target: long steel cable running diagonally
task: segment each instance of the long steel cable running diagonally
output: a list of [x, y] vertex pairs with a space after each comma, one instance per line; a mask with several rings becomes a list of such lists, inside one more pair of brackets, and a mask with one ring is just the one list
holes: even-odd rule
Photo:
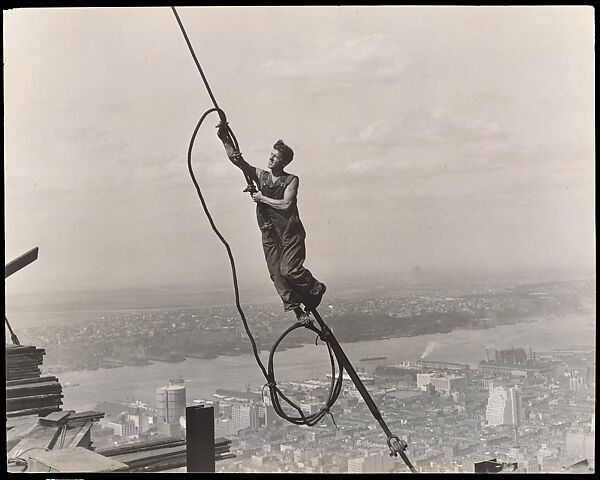
[[[313, 426], [320, 422], [327, 414], [331, 415], [330, 409], [338, 398], [342, 387], [344, 368], [348, 372], [361, 394], [372, 414], [380, 424], [388, 438], [387, 443], [393, 456], [399, 455], [414, 474], [416, 471], [404, 452], [408, 445], [390, 432], [380, 413], [330, 329], [325, 325], [315, 308], [310, 310], [321, 328], [317, 328], [310, 322], [306, 324], [295, 324], [286, 329], [280, 336], [271, 349], [267, 369], [261, 360], [255, 340], [249, 328], [246, 317], [240, 304], [238, 283], [234, 257], [230, 246], [218, 229], [208, 209], [192, 167], [192, 153], [197, 133], [207, 116], [212, 113], [218, 113], [222, 125], [226, 125], [228, 138], [232, 143], [236, 152], [240, 152], [239, 145], [235, 136], [228, 124], [224, 111], [219, 107], [197, 58], [187, 34], [175, 7], [171, 7], [172, 10], [214, 106], [203, 113], [196, 126], [191, 137], [187, 154], [188, 170], [202, 205], [205, 214], [214, 232], [225, 247], [230, 262], [235, 296], [235, 304], [251, 344], [255, 359], [267, 382], [264, 387], [268, 387], [273, 407], [278, 415], [293, 424]], [[327, 346], [332, 372], [327, 401], [319, 411], [308, 415], [282, 392], [277, 385], [274, 372], [274, 356], [278, 346], [288, 334], [300, 327], [307, 328], [317, 334], [315, 343], [320, 337]], [[281, 400], [297, 411], [299, 416], [292, 416], [284, 411]], [[247, 185], [245, 192], [254, 192], [256, 189], [250, 178], [245, 174]]]
[[[274, 356], [276, 348], [280, 344], [284, 337], [294, 330], [303, 326], [299, 324], [291, 325], [279, 338], [270, 352], [267, 370], [260, 358], [255, 340], [250, 330], [239, 299], [239, 289], [234, 258], [229, 244], [217, 227], [208, 209], [192, 167], [192, 152], [196, 136], [201, 126], [208, 115], [215, 112], [219, 114], [222, 122], [226, 122], [225, 114], [219, 107], [202, 70], [180, 19], [174, 7], [171, 7], [176, 18], [213, 103], [214, 107], [203, 113], [194, 130], [189, 144], [187, 158], [188, 170], [212, 229], [225, 247], [229, 258], [233, 280], [236, 307], [241, 318], [247, 335], [250, 340], [255, 359], [267, 381], [265, 386], [269, 388], [270, 394], [274, 409], [279, 416], [292, 423], [312, 426], [320, 422], [323, 417], [330, 413], [330, 409], [337, 399], [341, 390], [343, 378], [342, 368], [335, 365], [335, 356], [330, 345], [326, 341], [332, 369], [332, 379], [329, 390], [328, 399], [323, 408], [317, 412], [307, 415], [282, 392], [276, 384], [274, 372]], [[299, 417], [290, 416], [282, 408], [280, 398], [298, 412]], [[236, 151], [239, 151], [239, 146], [234, 134], [228, 126], [227, 128], [229, 137], [234, 145]], [[310, 324], [305, 326], [318, 335], [322, 332]], [[252, 181], [247, 178], [249, 187]], [[336, 380], [336, 369], [338, 372]]]

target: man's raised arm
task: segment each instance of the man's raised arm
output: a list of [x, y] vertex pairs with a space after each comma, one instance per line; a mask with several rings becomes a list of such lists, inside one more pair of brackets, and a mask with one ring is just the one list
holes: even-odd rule
[[227, 155], [231, 162], [240, 169], [253, 180], [257, 182], [259, 181], [259, 173], [257, 168], [251, 165], [244, 160], [241, 153], [236, 150], [229, 137], [227, 124], [220, 123], [218, 127], [217, 135], [223, 143]]

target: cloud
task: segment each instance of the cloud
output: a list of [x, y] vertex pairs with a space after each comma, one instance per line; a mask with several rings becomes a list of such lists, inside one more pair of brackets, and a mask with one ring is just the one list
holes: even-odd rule
[[334, 140], [339, 151], [345, 152], [344, 157], [350, 159], [344, 163], [343, 169], [345, 173], [352, 176], [359, 175], [381, 177], [383, 171], [390, 175], [401, 175], [404, 180], [411, 178], [428, 178], [441, 175], [471, 174], [475, 172], [491, 172], [502, 169], [501, 164], [492, 160], [507, 155], [511, 148], [509, 137], [499, 123], [479, 113], [452, 113], [440, 108], [422, 109], [408, 113], [403, 116], [374, 119], [351, 132], [338, 135]]
[[346, 173], [362, 175], [365, 171], [370, 170], [372, 171], [386, 167], [386, 163], [384, 161], [376, 159], [366, 159], [360, 160], [353, 161], [345, 165], [344, 169]]
[[460, 112], [454, 113], [441, 108], [429, 109], [424, 108], [393, 118], [381, 118], [363, 125], [356, 131], [350, 134], [340, 135], [335, 139], [338, 143], [346, 143], [372, 145], [401, 145], [420, 146], [449, 144], [457, 146], [484, 142], [488, 145], [498, 145], [504, 143], [507, 139], [507, 134], [498, 121], [488, 118], [484, 114]]
[[339, 135], [334, 139], [338, 143], [370, 145], [373, 144], [381, 145], [394, 143], [395, 136], [393, 120], [386, 118], [382, 118], [377, 120], [369, 122], [351, 135], [343, 134]]
[[312, 93], [322, 93], [326, 91], [349, 87], [359, 84], [363, 85], [367, 82], [379, 82], [389, 80], [397, 77], [407, 69], [407, 64], [399, 60], [399, 55], [391, 49], [393, 42], [383, 34], [365, 34], [344, 39], [330, 36], [318, 39], [321, 43], [306, 51], [304, 55], [293, 58], [285, 57], [272, 57], [266, 60], [263, 65], [265, 71], [275, 78], [293, 82], [293, 88], [301, 88]]
[[442, 108], [438, 108], [428, 111], [424, 110], [403, 118], [397, 131], [401, 134], [403, 140], [408, 140], [419, 143], [432, 143], [439, 144], [443, 143], [462, 144], [485, 141], [501, 142], [507, 139], [506, 134], [499, 123], [495, 120], [491, 119], [480, 113], [452, 112]]

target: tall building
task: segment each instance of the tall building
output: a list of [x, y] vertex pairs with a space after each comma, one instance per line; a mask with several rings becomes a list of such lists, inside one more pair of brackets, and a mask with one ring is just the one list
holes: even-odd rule
[[301, 402], [299, 405], [301, 409], [305, 412], [309, 414], [313, 414], [318, 412], [321, 408], [321, 404], [317, 402]]
[[467, 383], [467, 377], [455, 375], [435, 376], [431, 374], [425, 374], [419, 373], [417, 376], [417, 389], [425, 390], [428, 385], [433, 385], [436, 391], [438, 391], [447, 394], [454, 392], [462, 392], [466, 391]]
[[114, 432], [114, 435], [122, 437], [134, 437], [138, 436], [139, 431], [133, 421], [127, 420], [121, 420], [117, 422], [108, 422], [107, 424], [108, 428], [112, 428]]
[[235, 426], [234, 420], [227, 418], [219, 418], [215, 420], [215, 438], [223, 437], [227, 437], [233, 435], [237, 435], [238, 431]]
[[259, 404], [256, 408], [258, 415], [258, 427], [271, 427], [279, 424], [279, 417], [272, 406]]
[[430, 374], [419, 373], [416, 375], [417, 383], [417, 388], [420, 389], [430, 384], [431, 382], [432, 375]]
[[186, 400], [186, 388], [181, 381], [171, 380], [167, 386], [160, 387], [156, 391], [156, 402], [157, 420], [159, 431], [164, 435], [171, 437], [175, 437], [183, 435], [180, 419], [185, 418]]
[[462, 392], [466, 391], [466, 378], [462, 376], [450, 375], [451, 376], [437, 377], [431, 377], [431, 384], [434, 385], [435, 389], [446, 394], [450, 394], [452, 392]]
[[573, 391], [577, 391], [582, 390], [587, 388], [587, 378], [582, 376], [576, 375], [569, 377], [569, 389]]
[[536, 457], [532, 456], [526, 456], [525, 454], [521, 454], [521, 456], [517, 457], [515, 460], [518, 465], [518, 470], [527, 473], [536, 473], [540, 471], [540, 465]]
[[590, 366], [586, 367], [586, 375], [587, 383], [593, 388], [595, 388], [596, 366], [596, 364], [594, 361]]
[[495, 387], [492, 384], [489, 389], [488, 403], [486, 409], [486, 421], [488, 425], [517, 425], [521, 424], [524, 417], [520, 390], [516, 387], [506, 388], [501, 386]]
[[224, 403], [220, 402], [219, 407], [219, 417], [222, 417], [231, 418], [232, 414], [232, 410], [233, 406], [232, 405], [228, 403]]
[[566, 445], [565, 452], [568, 457], [574, 460], [583, 459], [588, 459], [588, 461], [593, 461], [595, 457], [595, 434], [582, 430], [578, 432], [567, 432], [566, 437]]
[[255, 406], [251, 405], [243, 405], [237, 404], [232, 407], [232, 415], [231, 417], [234, 423], [235, 427], [238, 431], [247, 428], [259, 428], [259, 415], [258, 410]]
[[394, 460], [389, 457], [389, 455], [381, 454], [374, 454], [355, 458], [348, 459], [348, 473], [387, 473], [394, 465]]
[[158, 388], [156, 392], [156, 400], [157, 416], [162, 422], [172, 424], [179, 424], [180, 417], [185, 416], [186, 400], [186, 387], [175, 382], [171, 381], [168, 386]]
[[144, 413], [136, 413], [134, 414], [129, 414], [129, 420], [133, 422], [136, 427], [137, 427], [140, 434], [148, 432], [150, 428], [149, 417]]

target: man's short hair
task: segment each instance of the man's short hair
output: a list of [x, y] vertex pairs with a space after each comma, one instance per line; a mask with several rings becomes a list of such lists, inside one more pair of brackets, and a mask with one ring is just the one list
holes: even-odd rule
[[282, 159], [285, 161], [286, 165], [290, 163], [293, 159], [294, 154], [293, 150], [280, 139], [273, 146], [273, 148], [280, 152], [282, 156]]

